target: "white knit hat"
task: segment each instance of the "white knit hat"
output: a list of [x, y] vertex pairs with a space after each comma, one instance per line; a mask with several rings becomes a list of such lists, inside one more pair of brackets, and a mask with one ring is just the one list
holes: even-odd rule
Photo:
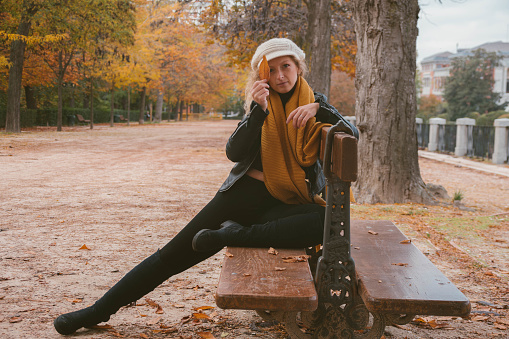
[[255, 53], [252, 58], [251, 65], [253, 70], [257, 70], [261, 62], [264, 55], [265, 55], [268, 61], [269, 61], [278, 57], [291, 55], [295, 57], [299, 60], [305, 60], [305, 54], [302, 49], [297, 46], [294, 42], [288, 39], [284, 38], [273, 38], [259, 45]]

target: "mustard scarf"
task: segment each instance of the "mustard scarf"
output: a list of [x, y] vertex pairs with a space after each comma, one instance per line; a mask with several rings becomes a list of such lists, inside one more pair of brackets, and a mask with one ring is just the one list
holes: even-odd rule
[[315, 117], [309, 119], [305, 127], [295, 128], [292, 122], [286, 124], [286, 120], [289, 114], [298, 107], [315, 102], [314, 93], [305, 80], [299, 76], [293, 94], [284, 107], [279, 94], [271, 89], [268, 100], [268, 109], [270, 113], [266, 118], [262, 127], [261, 146], [261, 154], [265, 185], [272, 196], [288, 204], [303, 204], [315, 202], [324, 205], [324, 200], [316, 196], [313, 200], [309, 195], [308, 186], [306, 182], [305, 173], [302, 167], [308, 167], [314, 164], [318, 158], [322, 127], [331, 125], [317, 122]]

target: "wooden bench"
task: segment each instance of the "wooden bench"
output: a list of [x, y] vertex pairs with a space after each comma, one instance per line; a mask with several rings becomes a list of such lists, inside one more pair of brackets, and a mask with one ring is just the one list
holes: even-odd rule
[[119, 120], [122, 121], [127, 121], [127, 117], [126, 119], [123, 115], [119, 115]]
[[[344, 337], [381, 338], [386, 324], [406, 324], [416, 315], [467, 316], [470, 311], [470, 302], [403, 234], [391, 221], [350, 221], [349, 204], [350, 182], [355, 181], [357, 176], [357, 156], [356, 139], [342, 132], [348, 132], [345, 125], [335, 125], [330, 131], [324, 130], [321, 156], [324, 161], [324, 172], [327, 178], [327, 198], [323, 250], [306, 262], [285, 263], [283, 258], [306, 255], [306, 249], [277, 249], [278, 255], [270, 254], [267, 248], [228, 248], [223, 264], [216, 295], [216, 302], [219, 307], [227, 309], [252, 309], [265, 319], [282, 321], [291, 338], [339, 338]], [[309, 332], [304, 332], [302, 326]]]
[[76, 114], [76, 119], [77, 117], [78, 123], [80, 123], [89, 124], [91, 121], [87, 119], [84, 119], [82, 115], [78, 114]]

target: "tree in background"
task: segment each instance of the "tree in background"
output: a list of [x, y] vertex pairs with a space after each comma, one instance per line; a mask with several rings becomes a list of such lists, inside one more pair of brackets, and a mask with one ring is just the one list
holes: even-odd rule
[[436, 117], [440, 114], [442, 114], [445, 109], [445, 105], [440, 98], [432, 94], [428, 96], [421, 96], [418, 101], [418, 108], [417, 117], [421, 118], [427, 121], [431, 118]]
[[499, 63], [501, 57], [494, 52], [489, 53], [482, 49], [477, 49], [470, 56], [454, 58], [451, 65], [452, 67], [451, 73], [445, 86], [444, 97], [448, 104], [449, 119], [454, 121], [459, 118], [466, 117], [469, 113], [478, 112], [481, 114], [485, 114], [489, 112], [503, 109], [505, 105], [500, 105], [496, 103], [500, 98], [500, 94], [493, 92], [494, 78], [494, 69]]
[[348, 116], [355, 116], [355, 89], [354, 80], [346, 73], [336, 70], [332, 71], [331, 88], [331, 94], [329, 100], [332, 105], [337, 108], [339, 112], [343, 115]]
[[213, 0], [207, 8], [201, 11], [201, 16], [206, 28], [211, 29], [215, 35], [228, 49], [227, 54], [231, 62], [245, 69], [249, 67], [251, 57], [260, 43], [271, 38], [280, 37], [290, 38], [304, 49], [310, 71], [308, 81], [313, 89], [329, 96], [330, 87], [331, 65], [353, 74], [354, 66], [355, 39], [350, 1], [320, 0], [315, 1], [307, 0], [292, 0], [272, 1], [258, 0], [246, 1], [236, 0], [232, 1], [218, 0]]
[[359, 154], [359, 175], [354, 187], [355, 199], [361, 203], [398, 203], [410, 201], [422, 203], [430, 203], [434, 200], [427, 190], [420, 174], [418, 160], [415, 119], [416, 115], [416, 89], [415, 85], [417, 22], [419, 10], [418, 0], [401, 1], [385, 0], [354, 0], [354, 16], [357, 40], [356, 85], [356, 110], [357, 126], [360, 132], [358, 148]]

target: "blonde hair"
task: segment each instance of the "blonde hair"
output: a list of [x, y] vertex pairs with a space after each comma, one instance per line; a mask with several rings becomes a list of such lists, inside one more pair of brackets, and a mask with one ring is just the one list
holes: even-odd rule
[[[251, 92], [251, 90], [255, 82], [260, 80], [258, 66], [255, 70], [251, 68], [250, 74], [249, 72], [248, 78], [245, 89], [245, 102], [244, 104], [245, 114], [248, 115], [250, 114], [250, 106], [253, 99]], [[305, 60], [300, 60], [292, 55], [288, 55], [294, 62], [297, 66], [299, 71], [299, 76], [305, 77], [308, 72], [308, 68]]]

